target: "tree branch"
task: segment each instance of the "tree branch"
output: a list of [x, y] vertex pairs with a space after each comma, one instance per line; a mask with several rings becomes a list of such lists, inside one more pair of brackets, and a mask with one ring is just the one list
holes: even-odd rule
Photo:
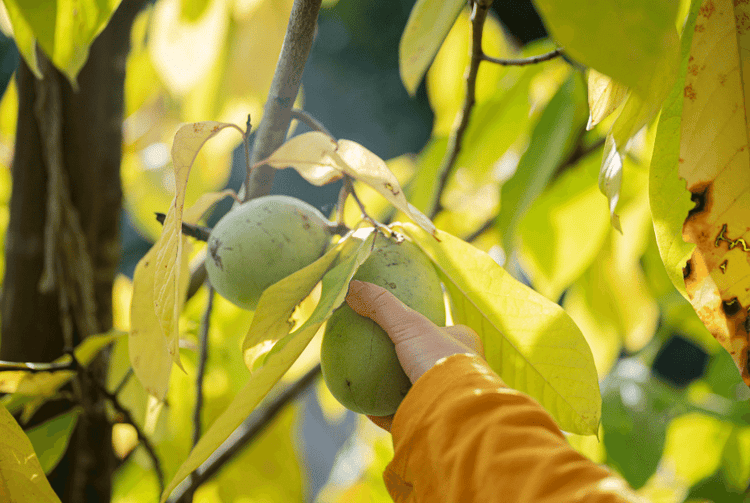
[[553, 59], [562, 55], [564, 50], [561, 47], [556, 49], [544, 54], [517, 59], [506, 59], [490, 57], [484, 54], [482, 56], [482, 60], [505, 66], [524, 66], [534, 64], [536, 64]]
[[463, 106], [457, 117], [449, 139], [447, 150], [438, 174], [437, 186], [433, 195], [433, 199], [426, 215], [432, 220], [441, 209], [440, 198], [447, 182], [455, 167], [455, 163], [461, 150], [463, 140], [476, 99], [476, 82], [479, 66], [484, 57], [482, 46], [482, 37], [484, 25], [492, 0], [474, 1], [471, 15], [472, 29], [472, 48], [470, 64], [466, 74], [466, 93]]
[[[200, 345], [198, 366], [196, 378], [196, 398], [194, 408], [193, 448], [200, 439], [202, 433], [201, 422], [201, 415], [203, 404], [203, 384], [208, 353], [208, 334], [210, 326], [210, 319], [213, 307], [214, 289], [207, 280], [206, 285], [208, 292], [207, 302], [201, 323], [199, 338]], [[184, 501], [189, 502], [193, 500], [194, 492], [197, 487], [197, 485], [185, 493]], [[195, 480], [197, 476], [193, 471], [190, 478], [191, 481]]]
[[292, 109], [291, 114], [291, 118], [308, 125], [312, 130], [324, 133], [336, 142], [335, 138], [321, 122], [307, 112], [303, 110], [299, 109]]
[[[264, 110], [264, 115], [256, 134], [250, 166], [254, 166], [274, 152], [284, 142], [291, 120], [291, 111], [298, 93], [302, 75], [313, 41], [321, 0], [295, 0], [292, 10], [281, 52]], [[274, 175], [274, 168], [265, 165], [256, 167], [245, 181], [245, 192], [243, 200], [249, 200], [270, 193]]]
[[183, 501], [184, 495], [194, 491], [199, 486], [214, 475], [222, 467], [265, 430], [287, 404], [294, 400], [305, 390], [312, 385], [321, 372], [320, 365], [316, 365], [299, 380], [285, 390], [263, 409], [258, 409], [243, 422], [214, 454], [195, 471], [195, 477], [177, 487], [174, 492], [174, 497], [168, 501], [172, 502]]

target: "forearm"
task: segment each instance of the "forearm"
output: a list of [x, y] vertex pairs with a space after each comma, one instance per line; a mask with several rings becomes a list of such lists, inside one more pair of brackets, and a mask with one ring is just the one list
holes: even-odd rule
[[388, 489], [396, 501], [438, 501], [536, 503], [570, 501], [601, 502], [637, 502], [621, 481], [605, 468], [592, 462], [570, 447], [550, 415], [530, 397], [509, 388], [477, 357], [456, 355], [445, 360], [417, 381], [395, 415], [392, 427], [395, 455], [384, 475]]

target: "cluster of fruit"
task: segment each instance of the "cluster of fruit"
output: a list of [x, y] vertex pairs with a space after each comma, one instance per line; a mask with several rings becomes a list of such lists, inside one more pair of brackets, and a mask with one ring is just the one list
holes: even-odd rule
[[[296, 198], [276, 195], [257, 198], [236, 207], [216, 225], [209, 236], [206, 268], [210, 282], [217, 293], [243, 309], [255, 309], [262, 294], [268, 287], [318, 259], [333, 243], [337, 228], [315, 208]], [[412, 385], [399, 363], [394, 346], [388, 335], [375, 322], [356, 313], [345, 303], [334, 312], [327, 322], [321, 349], [321, 365], [324, 379], [334, 397], [347, 408], [359, 413], [378, 416], [393, 414]], [[408, 306], [420, 312], [438, 325], [445, 324], [445, 310], [440, 280], [433, 266], [416, 245], [406, 240], [398, 242], [382, 234], [377, 234], [371, 254], [354, 275], [354, 279], [376, 284], [387, 289]]]

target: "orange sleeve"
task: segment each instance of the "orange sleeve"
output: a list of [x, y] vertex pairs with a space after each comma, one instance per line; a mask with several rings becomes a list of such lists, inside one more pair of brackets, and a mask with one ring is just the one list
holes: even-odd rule
[[395, 453], [384, 474], [386, 488], [396, 503], [480, 502], [527, 503], [606, 503], [642, 502], [621, 479], [604, 467], [590, 461], [570, 446], [550, 415], [528, 395], [508, 388], [482, 358], [462, 353], [441, 360], [414, 384], [394, 416], [391, 429]]

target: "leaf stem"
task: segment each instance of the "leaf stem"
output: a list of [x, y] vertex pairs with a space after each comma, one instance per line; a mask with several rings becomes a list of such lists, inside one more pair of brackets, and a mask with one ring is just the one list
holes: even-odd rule
[[495, 58], [482, 53], [481, 60], [505, 66], [523, 66], [541, 63], [555, 58], [560, 56], [564, 53], [562, 48], [558, 48], [554, 50], [544, 54], [517, 59], [509, 59]]
[[294, 108], [291, 112], [291, 118], [299, 121], [309, 126], [312, 130], [324, 133], [328, 136], [334, 141], [336, 141], [336, 139], [323, 124], [310, 114], [304, 110]]
[[[260, 161], [270, 156], [285, 140], [291, 120], [291, 111], [298, 93], [304, 68], [313, 42], [321, 0], [295, 0], [276, 69], [264, 109], [264, 115], [256, 133], [250, 165], [254, 166]], [[244, 183], [245, 194], [242, 200], [246, 201], [270, 193], [274, 175], [274, 169], [266, 164], [254, 168]]]
[[463, 140], [476, 99], [476, 82], [479, 66], [484, 57], [482, 46], [482, 37], [484, 25], [492, 0], [473, 1], [471, 17], [472, 29], [472, 47], [470, 63], [466, 73], [466, 91], [463, 106], [456, 118], [450, 137], [446, 153], [438, 173], [437, 187], [433, 195], [433, 199], [426, 215], [432, 220], [441, 209], [440, 199], [449, 178], [455, 168], [455, 164], [462, 147]]

